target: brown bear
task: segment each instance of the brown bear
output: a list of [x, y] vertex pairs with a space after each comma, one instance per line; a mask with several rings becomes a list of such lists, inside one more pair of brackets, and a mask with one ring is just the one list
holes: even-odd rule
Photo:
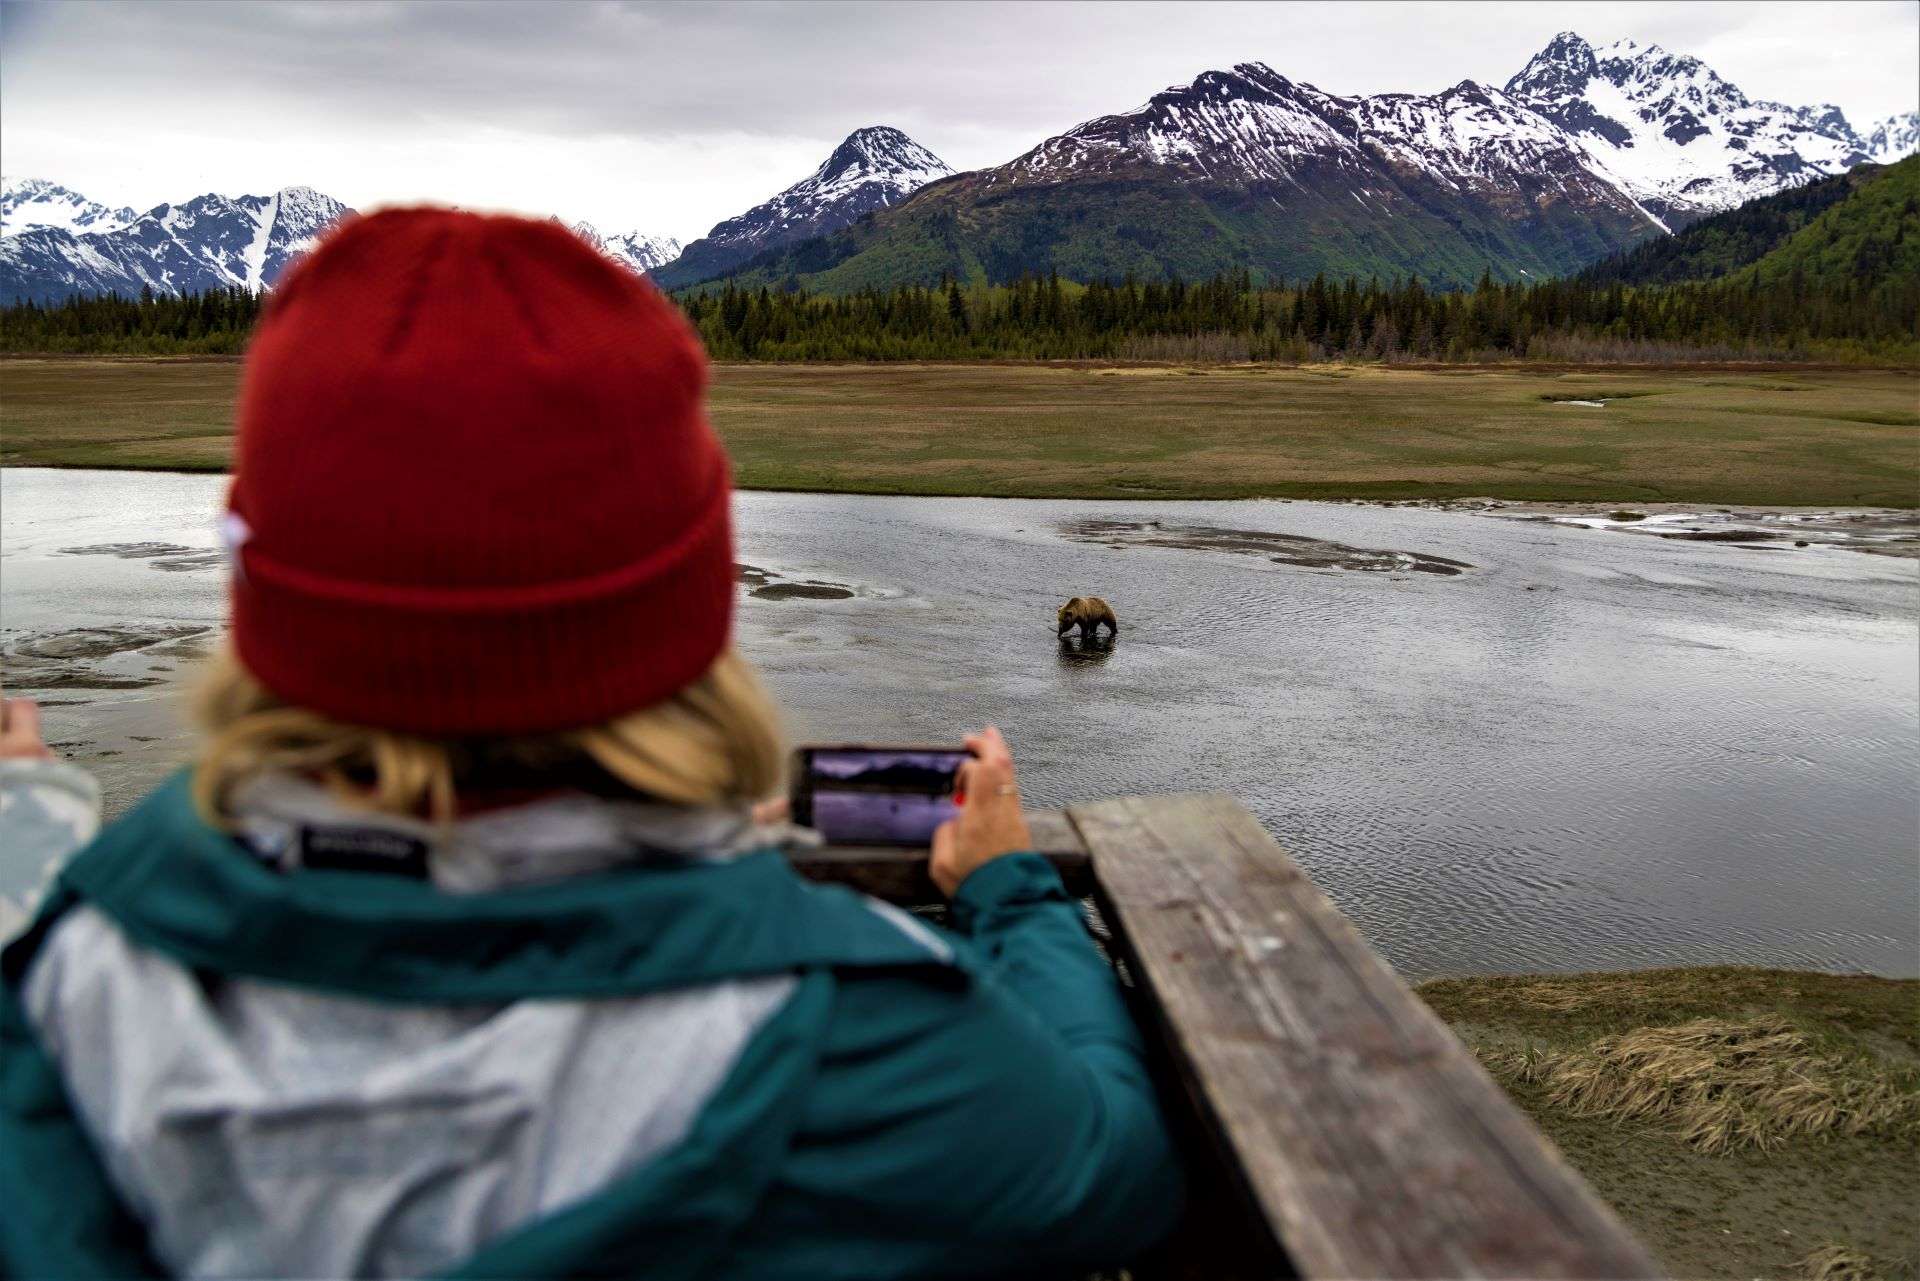
[[1117, 619], [1111, 607], [1100, 597], [1074, 597], [1057, 610], [1057, 633], [1064, 637], [1077, 626], [1083, 639], [1097, 638], [1099, 626], [1105, 625], [1111, 635], [1117, 635]]

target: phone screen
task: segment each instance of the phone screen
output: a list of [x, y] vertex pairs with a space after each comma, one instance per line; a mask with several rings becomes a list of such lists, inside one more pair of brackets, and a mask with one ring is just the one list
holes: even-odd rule
[[918, 847], [928, 845], [935, 827], [956, 815], [953, 791], [956, 772], [969, 755], [964, 749], [837, 747], [802, 749], [800, 777], [796, 781], [795, 818], [816, 828], [831, 844], [880, 844]]

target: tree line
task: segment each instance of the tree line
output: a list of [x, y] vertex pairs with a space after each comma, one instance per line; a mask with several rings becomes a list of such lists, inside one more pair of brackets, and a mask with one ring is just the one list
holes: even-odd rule
[[1239, 360], [1303, 363], [1327, 360], [1434, 361], [1735, 358], [1911, 359], [1920, 354], [1920, 280], [1897, 279], [1869, 287], [1851, 279], [1815, 285], [1802, 274], [1775, 281], [1713, 282], [1642, 288], [1573, 279], [1502, 285], [1484, 276], [1474, 290], [1432, 291], [1416, 278], [1392, 282], [1314, 279], [1286, 286], [1259, 286], [1241, 271], [1190, 285], [1180, 281], [1073, 284], [1054, 277], [1024, 279], [1005, 286], [904, 287], [834, 296], [727, 287], [682, 298], [682, 305], [716, 358], [740, 360], [1052, 359]]
[[[1329, 360], [1473, 362], [1520, 359], [1563, 361], [1791, 359], [1920, 363], [1920, 279], [1784, 276], [1644, 286], [1584, 277], [1505, 285], [1484, 277], [1474, 289], [1442, 292], [1418, 280], [1326, 280], [1264, 285], [1242, 270], [1199, 281], [1069, 282], [1056, 276], [1024, 278], [1005, 285], [942, 283], [836, 295], [727, 285], [682, 293], [677, 301], [715, 359], [734, 361], [1130, 360], [1309, 363]], [[101, 297], [0, 308], [0, 351], [90, 353], [239, 353], [264, 301], [241, 288], [178, 296]]]
[[158, 293], [146, 286], [138, 297], [127, 298], [114, 294], [71, 298], [57, 305], [20, 302], [0, 310], [0, 351], [19, 353], [107, 354], [240, 354], [267, 298], [241, 286], [177, 295]]

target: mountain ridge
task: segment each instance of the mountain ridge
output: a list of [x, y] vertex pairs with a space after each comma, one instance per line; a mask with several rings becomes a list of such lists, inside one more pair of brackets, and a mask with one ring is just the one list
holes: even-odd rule
[[681, 242], [671, 237], [650, 236], [637, 230], [612, 234], [602, 233], [592, 222], [580, 221], [569, 225], [569, 229], [584, 239], [593, 247], [639, 274], [645, 275], [678, 257], [683, 249]]
[[[311, 187], [294, 186], [266, 195], [227, 196], [209, 192], [178, 204], [164, 204], [142, 213], [109, 210], [64, 186], [38, 179], [9, 179], [6, 190], [26, 226], [0, 237], [0, 299], [55, 303], [75, 295], [138, 295], [144, 288], [171, 295], [223, 288], [267, 289], [335, 221], [356, 211]], [[643, 275], [680, 254], [680, 242], [635, 231], [607, 234], [582, 221], [569, 228], [602, 253]]]
[[101, 231], [77, 232], [45, 224], [0, 238], [0, 297], [54, 303], [74, 294], [139, 293], [144, 289], [173, 294], [223, 288], [264, 289], [335, 220], [352, 211], [338, 201], [309, 187], [295, 186], [266, 195], [226, 196], [210, 192], [180, 204], [160, 204], [120, 226]]
[[801, 246], [782, 257], [755, 259], [749, 276], [761, 284], [795, 277], [827, 291], [956, 276], [999, 280], [1026, 272], [1058, 271], [1076, 278], [1182, 275], [1191, 278], [1246, 266], [1264, 275], [1421, 274], [1446, 284], [1469, 284], [1488, 268], [1507, 280], [1564, 272], [1660, 228], [1632, 199], [1589, 170], [1582, 151], [1567, 136], [1496, 89], [1466, 81], [1438, 94], [1347, 98], [1286, 77], [1262, 63], [1242, 63], [1163, 90], [1130, 112], [1098, 117], [1043, 142], [1006, 164], [940, 182], [820, 248]]
[[[829, 291], [956, 278], [995, 280], [1054, 270], [1081, 279], [1210, 275], [1243, 267], [1270, 276], [1418, 274], [1443, 285], [1566, 273], [1710, 213], [1920, 144], [1920, 119], [1895, 116], [1864, 140], [1831, 104], [1795, 108], [1753, 99], [1695, 58], [1627, 40], [1596, 49], [1576, 33], [1563, 31], [1500, 88], [1466, 80], [1436, 94], [1339, 95], [1249, 61], [1170, 86], [1130, 111], [1097, 117], [1047, 139], [1005, 164], [948, 179], [825, 239], [755, 256], [730, 270], [748, 284], [796, 283]], [[692, 264], [676, 264], [672, 284], [699, 283]]]
[[[1130, 110], [1089, 119], [994, 167], [960, 174], [901, 130], [878, 124], [852, 130], [811, 174], [690, 242], [572, 225], [593, 246], [671, 290], [731, 277], [756, 285], [802, 284], [828, 290], [1055, 272], [1074, 278], [1197, 277], [1244, 269], [1260, 277], [1419, 275], [1441, 286], [1566, 274], [1729, 208], [1920, 148], [1920, 111], [1894, 114], [1860, 134], [1832, 104], [1793, 107], [1750, 97], [1697, 58], [1625, 39], [1597, 47], [1570, 30], [1556, 35], [1501, 87], [1466, 80], [1433, 94], [1338, 95], [1254, 61], [1203, 72]], [[75, 293], [265, 288], [329, 221], [352, 211], [308, 187], [234, 198], [213, 193], [149, 210], [109, 209], [49, 180], [7, 178], [0, 194], [0, 296], [50, 301]]]

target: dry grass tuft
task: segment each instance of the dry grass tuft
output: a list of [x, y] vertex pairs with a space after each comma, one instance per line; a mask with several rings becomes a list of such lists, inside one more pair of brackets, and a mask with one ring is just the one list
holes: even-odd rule
[[1800, 1268], [1809, 1281], [1878, 1281], [1880, 1274], [1869, 1256], [1846, 1245], [1830, 1243], [1813, 1251], [1800, 1260]]
[[1546, 1087], [1548, 1103], [1576, 1115], [1668, 1122], [1686, 1143], [1709, 1154], [1745, 1147], [1771, 1149], [1796, 1136], [1920, 1134], [1920, 1089], [1869, 1063], [1819, 1051], [1802, 1032], [1782, 1019], [1733, 1020], [1705, 1018], [1668, 1026], [1647, 1027], [1595, 1040], [1580, 1049], [1554, 1053], [1534, 1045], [1489, 1055], [1489, 1067], [1509, 1080]]

